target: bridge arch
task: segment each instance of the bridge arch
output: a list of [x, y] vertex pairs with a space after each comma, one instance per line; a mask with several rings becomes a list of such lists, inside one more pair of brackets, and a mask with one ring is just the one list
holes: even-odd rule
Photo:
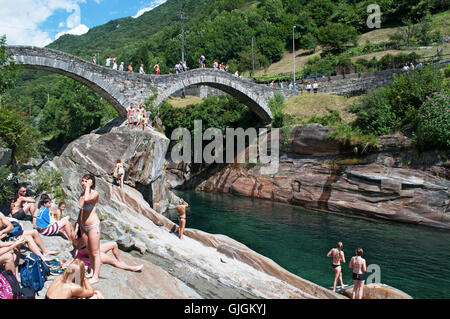
[[97, 93], [115, 108], [121, 117], [126, 117], [127, 107], [127, 99], [121, 92], [111, 86], [110, 81], [103, 75], [104, 71], [102, 67], [82, 60], [76, 57], [56, 50], [33, 47], [11, 46], [7, 46], [8, 50], [12, 53], [15, 61], [22, 64], [25, 69], [34, 69], [43, 70], [63, 75], [73, 79], [87, 86]]
[[158, 95], [155, 102], [158, 105], [175, 93], [185, 88], [196, 85], [202, 85], [211, 87], [219, 90], [231, 95], [241, 103], [247, 106], [261, 118], [266, 122], [271, 122], [272, 115], [268, 105], [268, 101], [274, 94], [273, 90], [267, 90], [265, 86], [256, 85], [249, 80], [242, 79], [225, 72], [211, 69], [195, 69], [190, 71], [168, 76], [163, 87], [158, 87]]

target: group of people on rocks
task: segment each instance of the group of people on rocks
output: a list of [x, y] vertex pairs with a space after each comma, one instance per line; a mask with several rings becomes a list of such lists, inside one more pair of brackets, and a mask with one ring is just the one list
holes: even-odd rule
[[[80, 180], [82, 191], [78, 199], [79, 216], [74, 226], [70, 223], [70, 216], [63, 216], [66, 206], [64, 202], [59, 203], [57, 210], [51, 212], [52, 200], [48, 194], [41, 194], [38, 202], [32, 197], [26, 195], [28, 189], [24, 186], [20, 186], [15, 196], [11, 202], [10, 209], [11, 219], [0, 213], [0, 267], [4, 267], [6, 271], [10, 270], [20, 284], [21, 279], [18, 270], [21, 254], [21, 248], [25, 246], [45, 262], [52, 260], [60, 252], [54, 251], [49, 251], [43, 242], [41, 236], [60, 236], [72, 244], [72, 258], [65, 263], [66, 269], [64, 273], [53, 280], [46, 293], [46, 299], [67, 298], [104, 298], [100, 292], [91, 287], [100, 281], [100, 269], [102, 264], [109, 264], [117, 268], [136, 272], [142, 270], [143, 265], [132, 266], [121, 261], [117, 243], [113, 242], [100, 243], [101, 227], [99, 218], [97, 214], [97, 208], [99, 201], [99, 194], [96, 190], [95, 176], [86, 173]], [[20, 233], [13, 233], [14, 228], [20, 225], [17, 220], [32, 221], [33, 230], [24, 230]], [[112, 251], [113, 257], [106, 253]]]
[[134, 104], [132, 102], [127, 112], [127, 115], [128, 129], [132, 129], [139, 128], [143, 130], [146, 128], [152, 128], [151, 124], [149, 123], [149, 119], [147, 115], [147, 112], [143, 106], [142, 102], [137, 109], [134, 108]]
[[[362, 299], [363, 295], [363, 291], [365, 279], [365, 273], [367, 270], [366, 260], [362, 258], [363, 252], [363, 248], [357, 248], [355, 251], [355, 256], [352, 257], [349, 264], [349, 268], [352, 268], [353, 271], [352, 276], [354, 283], [352, 294], [352, 299]], [[333, 286], [333, 291], [336, 292], [337, 285], [338, 279], [341, 284], [341, 288], [345, 288], [342, 277], [342, 269], [341, 262], [344, 263], [346, 262], [342, 242], [337, 242], [336, 247], [337, 248], [333, 248], [328, 252], [327, 257], [332, 258], [332, 262], [331, 266], [334, 271], [335, 275]]]

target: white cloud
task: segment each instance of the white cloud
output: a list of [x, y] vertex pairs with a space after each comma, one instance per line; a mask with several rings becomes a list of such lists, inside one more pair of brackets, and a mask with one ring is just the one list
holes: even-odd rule
[[52, 36], [58, 30], [48, 30], [42, 29], [42, 24], [58, 10], [64, 10], [70, 14], [64, 24], [60, 23], [59, 28], [65, 25], [69, 30], [58, 33], [59, 36], [64, 33], [79, 34], [86, 33], [87, 26], [81, 24], [81, 13], [79, 4], [87, 2], [85, 0], [0, 0], [0, 35], [6, 34], [7, 38], [7, 43], [11, 45], [24, 45], [45, 46], [53, 41]]
[[76, 27], [70, 30], [61, 32], [59, 33], [55, 36], [55, 40], [59, 38], [61, 36], [65, 34], [80, 35], [87, 33], [89, 30], [89, 29], [86, 25], [82, 24], [81, 24]]
[[143, 14], [149, 11], [150, 11], [160, 5], [166, 2], [168, 0], [152, 0], [151, 2], [150, 0], [149, 6], [141, 9], [131, 18], [137, 18], [141, 16]]

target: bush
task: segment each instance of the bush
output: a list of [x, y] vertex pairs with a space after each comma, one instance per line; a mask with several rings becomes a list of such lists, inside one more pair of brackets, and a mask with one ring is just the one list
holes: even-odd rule
[[284, 98], [281, 94], [277, 93], [276, 92], [273, 98], [269, 100], [269, 107], [272, 113], [272, 121], [271, 126], [274, 128], [281, 128], [287, 125], [285, 116], [283, 112], [284, 106], [285, 108]]
[[322, 116], [318, 116], [314, 115], [308, 120], [307, 124], [315, 123], [320, 124], [324, 126], [334, 126], [339, 124], [342, 123], [342, 118], [339, 111], [337, 110], [332, 110], [329, 114]]
[[12, 107], [10, 108], [2, 107], [0, 110], [0, 142], [3, 147], [9, 148], [12, 150], [14, 159], [21, 163], [25, 162], [37, 153], [37, 149], [39, 133], [30, 123], [31, 119], [24, 114], [20, 113], [16, 108]]
[[339, 23], [331, 23], [327, 25], [319, 28], [318, 35], [318, 43], [328, 50], [338, 53], [343, 52], [346, 48], [348, 43], [356, 43], [358, 36], [356, 29], [354, 27], [346, 25]]
[[12, 196], [10, 195], [14, 193], [14, 188], [12, 182], [12, 173], [10, 167], [6, 166], [0, 166], [0, 204], [4, 203], [10, 200]]
[[392, 106], [390, 102], [390, 93], [389, 88], [382, 88], [363, 98], [360, 103], [353, 108], [353, 112], [357, 113], [358, 117], [354, 124], [364, 133], [369, 134], [382, 135], [391, 133], [398, 126], [398, 122], [394, 112], [392, 110]]
[[422, 150], [436, 148], [450, 150], [450, 94], [440, 93], [436, 93], [426, 99], [426, 100], [419, 109], [418, 122], [415, 140], [418, 147]]

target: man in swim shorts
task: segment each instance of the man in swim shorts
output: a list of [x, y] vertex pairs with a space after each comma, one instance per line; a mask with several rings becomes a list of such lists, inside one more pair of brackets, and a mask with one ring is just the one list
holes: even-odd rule
[[356, 251], [356, 256], [352, 257], [352, 258], [348, 266], [353, 269], [352, 277], [354, 281], [354, 285], [352, 295], [352, 299], [362, 299], [363, 295], [363, 290], [365, 279], [364, 273], [367, 271], [366, 260], [361, 257], [363, 254], [363, 249], [359, 247]]
[[31, 217], [33, 216], [36, 209], [36, 201], [31, 197], [26, 196], [27, 189], [25, 186], [21, 186], [18, 190], [15, 197], [11, 202], [10, 208], [11, 216], [16, 219], [23, 220], [27, 218], [27, 213]]

